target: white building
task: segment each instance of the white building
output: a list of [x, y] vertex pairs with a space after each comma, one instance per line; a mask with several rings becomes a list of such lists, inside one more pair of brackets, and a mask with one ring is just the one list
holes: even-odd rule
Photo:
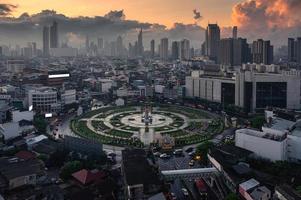
[[191, 76], [186, 77], [186, 97], [195, 97], [215, 102], [235, 105], [244, 108], [249, 112], [253, 112], [257, 109], [264, 109], [268, 106], [271, 106], [290, 109], [301, 109], [301, 104], [300, 100], [301, 96], [301, 71], [280, 71], [278, 67], [274, 65], [245, 65], [237, 71], [231, 72], [224, 75], [222, 71], [218, 69], [216, 70], [192, 72]]
[[99, 79], [99, 81], [101, 85], [101, 92], [104, 93], [108, 93], [111, 88], [112, 88], [113, 84], [113, 80], [109, 79]]
[[[235, 138], [235, 145], [242, 148], [249, 150], [253, 152], [258, 156], [271, 160], [271, 161], [284, 160], [295, 162], [301, 162], [301, 121], [294, 122], [292, 121], [280, 118], [274, 116], [272, 119], [267, 119], [267, 121], [272, 120], [268, 124], [262, 127], [262, 131], [258, 131], [250, 129], [240, 129], [236, 131]], [[267, 117], [270, 115], [266, 115]]]
[[28, 103], [29, 109], [32, 105], [33, 110], [38, 112], [45, 113], [50, 113], [57, 112], [58, 108], [59, 108], [58, 101], [58, 97], [57, 92], [54, 88], [48, 87], [41, 87], [33, 89], [32, 89], [28, 91]]
[[235, 145], [239, 147], [253, 152], [258, 156], [264, 158], [272, 160], [270, 161], [286, 160], [287, 156], [286, 154], [287, 142], [287, 138], [284, 136], [278, 136], [258, 131], [250, 129], [240, 129], [236, 131], [235, 138]]
[[68, 105], [74, 103], [76, 103], [76, 90], [65, 90], [64, 93], [61, 94], [61, 100], [64, 105]]
[[18, 122], [23, 120], [32, 121], [33, 121], [34, 116], [34, 112], [32, 111], [21, 111], [15, 110], [17, 111], [12, 111], [12, 121], [14, 122]]

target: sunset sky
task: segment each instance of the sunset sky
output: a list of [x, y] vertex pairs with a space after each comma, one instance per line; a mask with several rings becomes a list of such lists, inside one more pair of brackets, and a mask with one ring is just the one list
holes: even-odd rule
[[209, 22], [217, 22], [223, 26], [231, 26], [231, 15], [232, 7], [237, 3], [241, 1], [237, 0], [0, 0], [1, 3], [10, 3], [18, 6], [12, 14], [16, 17], [25, 12], [32, 14], [37, 13], [44, 9], [52, 9], [71, 17], [84, 16], [92, 16], [103, 15], [107, 13], [111, 10], [119, 10], [123, 9], [127, 19], [138, 20], [142, 22], [158, 23], [163, 24], [169, 27], [173, 25], [174, 22], [189, 23], [195, 23], [193, 16], [193, 9], [200, 11], [203, 18], [199, 23], [203, 26]]

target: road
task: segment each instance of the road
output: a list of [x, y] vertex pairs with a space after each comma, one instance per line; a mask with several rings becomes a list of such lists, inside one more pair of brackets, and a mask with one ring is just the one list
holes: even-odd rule
[[[78, 137], [77, 135], [73, 133], [73, 132], [70, 128], [70, 121], [77, 115], [73, 114], [72, 115], [68, 115], [63, 118], [60, 124], [57, 128], [58, 128], [57, 135], [67, 136]], [[108, 145], [103, 145], [103, 150], [107, 152], [114, 152], [116, 155], [116, 159], [117, 163], [120, 163], [122, 159], [121, 156], [121, 152], [124, 148], [123, 147], [119, 147]]]
[[[181, 199], [199, 200], [200, 198], [198, 192], [195, 187], [194, 183], [194, 179], [175, 179], [171, 184], [171, 192], [173, 192], [177, 197], [177, 199]], [[182, 156], [173, 156], [169, 159], [165, 159], [157, 158], [157, 162], [159, 166], [160, 170], [170, 170], [187, 169], [198, 168], [205, 167], [197, 163], [193, 166], [189, 166], [189, 162], [191, 159], [189, 155], [184, 151]], [[209, 192], [209, 194], [208, 199], [216, 200], [219, 198], [216, 198], [213, 192], [211, 192], [209, 187], [208, 186]], [[189, 191], [190, 195], [189, 197], [185, 198], [182, 191], [182, 188], [186, 188]], [[187, 147], [183, 149], [187, 149]]]

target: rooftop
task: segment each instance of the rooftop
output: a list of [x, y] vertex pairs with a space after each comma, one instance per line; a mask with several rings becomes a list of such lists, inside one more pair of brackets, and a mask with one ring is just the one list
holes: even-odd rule
[[159, 174], [153, 166], [151, 166], [146, 157], [146, 153], [145, 150], [141, 149], [127, 149], [122, 151], [123, 165], [124, 172], [126, 181], [128, 185], [135, 185], [139, 184], [148, 185], [160, 185], [161, 182], [159, 178]]

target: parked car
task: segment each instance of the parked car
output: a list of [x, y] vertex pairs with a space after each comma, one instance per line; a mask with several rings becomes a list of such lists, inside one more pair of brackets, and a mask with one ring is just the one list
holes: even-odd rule
[[189, 153], [194, 151], [194, 148], [192, 147], [190, 147], [186, 149], [186, 152]]
[[189, 194], [186, 188], [182, 188], [183, 195], [186, 197], [190, 195]]
[[172, 157], [168, 154], [164, 153], [160, 155], [160, 158], [167, 159], [165, 158], [169, 158]]

